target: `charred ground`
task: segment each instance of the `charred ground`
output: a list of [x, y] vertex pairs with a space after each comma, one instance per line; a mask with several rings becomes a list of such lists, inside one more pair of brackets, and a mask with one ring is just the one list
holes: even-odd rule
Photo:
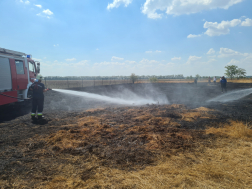
[[[155, 166], [161, 156], [167, 158], [181, 153], [198, 151], [198, 147], [202, 145], [211, 147], [217, 137], [213, 134], [206, 133], [205, 129], [211, 127], [216, 128], [227, 123], [237, 120], [247, 123], [251, 122], [252, 102], [252, 96], [229, 103], [214, 103], [208, 104], [204, 102], [220, 94], [219, 86], [203, 84], [196, 86], [189, 84], [167, 84], [147, 85], [141, 84], [137, 85], [127, 85], [126, 88], [142, 96], [151, 95], [165, 94], [173, 105], [146, 105], [141, 107], [127, 106], [120, 107], [116, 105], [83, 98], [70, 96], [51, 91], [46, 94], [45, 109], [46, 120], [42, 122], [31, 122], [29, 115], [24, 115], [9, 121], [2, 120], [0, 124], [0, 182], [3, 188], [36, 187], [45, 187], [49, 188], [56, 177], [66, 171], [67, 167], [72, 167], [68, 170], [83, 182], [81, 187], [85, 187], [85, 182], [94, 177], [101, 167], [128, 171], [141, 170], [149, 166]], [[121, 90], [126, 86], [107, 86], [105, 87], [78, 89], [79, 90], [112, 96]], [[249, 88], [252, 84], [229, 84], [229, 90]], [[128, 186], [133, 188], [138, 186]]]

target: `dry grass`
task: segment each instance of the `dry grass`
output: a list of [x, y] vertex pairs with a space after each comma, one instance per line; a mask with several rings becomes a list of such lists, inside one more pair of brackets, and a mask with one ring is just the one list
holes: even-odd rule
[[[204, 145], [200, 145], [195, 152], [191, 152], [181, 153], [175, 156], [165, 157], [161, 156], [157, 165], [148, 167], [143, 170], [135, 171], [130, 172], [106, 167], [98, 167], [93, 176], [85, 182], [79, 178], [72, 175], [75, 172], [73, 167], [68, 167], [63, 168], [62, 174], [53, 179], [52, 181], [48, 182], [45, 188], [140, 188], [144, 189], [175, 188], [231, 188], [252, 188], [252, 149], [251, 151], [252, 143], [246, 139], [251, 139], [251, 129], [242, 123], [238, 122], [232, 122], [231, 126], [226, 126], [223, 128], [218, 129], [214, 128], [209, 128], [206, 132], [218, 134], [219, 138], [214, 142], [212, 142], [212, 147], [205, 147]], [[90, 163], [88, 167], [94, 167], [98, 165], [97, 160]], [[153, 136], [154, 138], [159, 136]]]
[[224, 125], [224, 127], [216, 128], [210, 128], [206, 130], [206, 133], [209, 134], [209, 133], [222, 136], [228, 136], [239, 139], [243, 139], [248, 140], [252, 139], [252, 130], [248, 127], [247, 123], [246, 126], [244, 123], [235, 121], [231, 121], [231, 123], [229, 124]]
[[[218, 136], [217, 140], [211, 142], [211, 146], [207, 147], [199, 143], [197, 149], [193, 152], [185, 152], [177, 155], [165, 156], [160, 155], [159, 160], [156, 166], [149, 166], [142, 170], [128, 172], [123, 170], [115, 169], [98, 165], [100, 160], [93, 157], [93, 161], [84, 166], [91, 168], [97, 167], [92, 177], [84, 182], [78, 177], [69, 176], [69, 171], [74, 174], [74, 167], [68, 166], [62, 169], [62, 175], [59, 175], [51, 181], [47, 183], [46, 188], [140, 188], [144, 189], [175, 188], [246, 188], [252, 188], [252, 153], [251, 148], [252, 130], [246, 125], [240, 122], [231, 121], [230, 125], [227, 124], [218, 128], [210, 128], [206, 130], [206, 134], [213, 134]], [[149, 142], [146, 149], [154, 150], [159, 148], [161, 136], [157, 134], [148, 135]], [[143, 121], [166, 122], [171, 120], [164, 120], [160, 117], [153, 118], [150, 114], [135, 117], [134, 119]], [[100, 121], [90, 116], [79, 121], [80, 125], [87, 124], [93, 124], [94, 128], [99, 127]], [[202, 107], [196, 112], [185, 113], [182, 115], [191, 117], [200, 116], [202, 115], [199, 113], [213, 111]], [[188, 140], [192, 139], [190, 135], [183, 134], [181, 137]], [[134, 127], [131, 129], [137, 131], [140, 127]]]
[[211, 114], [207, 113], [210, 112], [211, 112], [215, 111], [204, 107], [199, 107], [201, 108], [197, 108], [192, 111], [185, 111], [179, 115], [183, 116], [182, 117], [182, 120], [191, 122], [197, 120], [198, 118], [205, 119], [211, 119], [215, 118], [215, 116]]
[[[27, 188], [32, 181], [34, 188], [59, 189], [70, 188], [115, 188], [159, 189], [174, 188], [203, 188], [210, 189], [225, 188], [229, 189], [244, 188], [252, 188], [252, 131], [249, 126], [241, 122], [231, 121], [227, 124], [212, 128], [211, 127], [202, 132], [214, 137], [209, 137], [203, 140], [198, 140], [194, 148], [190, 150], [179, 151], [178, 153], [167, 153], [167, 151], [162, 149], [162, 144], [166, 138], [171, 136], [164, 136], [159, 132], [155, 133], [148, 130], [153, 123], [159, 126], [175, 123], [175, 121], [168, 117], [154, 116], [149, 112], [144, 111], [141, 109], [130, 109], [126, 112], [136, 117], [131, 117], [136, 126], [131, 127], [125, 131], [125, 136], [131, 132], [142, 132], [142, 135], [146, 135], [147, 140], [146, 149], [154, 151], [159, 150], [160, 154], [155, 165], [149, 166], [142, 169], [136, 169], [131, 171], [119, 169], [112, 166], [103, 166], [102, 160], [92, 153], [84, 157], [84, 155], [74, 155], [67, 153], [60, 153], [54, 157], [46, 156], [53, 147], [57, 146], [62, 149], [71, 149], [81, 147], [81, 142], [92, 140], [99, 135], [99, 132], [104, 132], [114, 133], [114, 127], [107, 127], [108, 123], [105, 123], [105, 117], [101, 116], [97, 117], [93, 116], [85, 117], [77, 119], [76, 124], [68, 125], [69, 130], [62, 130], [56, 133], [41, 139], [46, 142], [47, 147], [44, 149], [37, 148], [36, 152], [37, 156], [40, 160], [40, 165], [49, 165], [44, 169], [55, 173], [50, 175], [48, 179], [43, 173], [34, 171], [32, 180], [28, 180], [21, 175], [13, 177], [11, 182], [0, 180], [0, 186], [12, 188]], [[192, 110], [186, 110], [184, 106], [180, 105], [172, 105], [165, 108], [180, 108], [181, 114], [191, 122], [191, 119], [196, 119], [204, 117], [211, 119], [211, 112], [213, 110], [202, 107]], [[176, 132], [175, 134], [181, 140], [190, 142], [193, 138], [190, 132]], [[159, 116], [165, 112], [155, 111]], [[118, 128], [125, 128], [126, 125], [122, 124]], [[80, 132], [76, 133], [76, 126]], [[55, 158], [61, 160], [55, 162]], [[136, 125], [140, 122], [142, 126]], [[38, 135], [34, 139], [38, 140]], [[45, 176], [45, 180], [41, 177]]]
[[195, 108], [195, 110], [203, 112], [211, 112], [215, 111], [215, 110], [204, 107], [198, 107], [200, 108]]
[[239, 80], [235, 79], [233, 80], [228, 80], [228, 82], [233, 83], [252, 83], [252, 79], [237, 79]]

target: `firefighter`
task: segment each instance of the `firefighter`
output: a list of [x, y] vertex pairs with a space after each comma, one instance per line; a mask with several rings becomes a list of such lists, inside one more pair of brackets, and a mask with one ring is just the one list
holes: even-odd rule
[[214, 77], [213, 80], [214, 84], [216, 84], [216, 77]]
[[42, 78], [41, 74], [40, 76], [39, 74], [36, 78], [35, 82], [32, 84], [30, 88], [33, 92], [32, 106], [31, 117], [33, 120], [36, 119], [36, 112], [37, 110], [37, 115], [38, 119], [41, 119], [45, 117], [42, 115], [44, 102], [44, 96], [43, 92], [46, 92], [47, 90], [44, 85], [42, 82], [41, 84]]
[[209, 83], [211, 83], [211, 79], [209, 75], [208, 82]]
[[197, 76], [194, 80], [194, 84], [197, 85], [197, 80], [198, 80]]
[[222, 94], [225, 89], [225, 92], [227, 92], [226, 87], [227, 80], [226, 80], [224, 76], [223, 76], [220, 81], [222, 90]]

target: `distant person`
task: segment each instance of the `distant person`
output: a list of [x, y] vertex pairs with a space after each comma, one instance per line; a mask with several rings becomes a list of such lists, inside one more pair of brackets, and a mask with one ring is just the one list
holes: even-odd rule
[[41, 83], [42, 79], [42, 76], [40, 75], [38, 75], [36, 80], [35, 81], [31, 86], [30, 88], [33, 92], [32, 106], [32, 110], [31, 117], [34, 121], [36, 118], [36, 111], [37, 113], [37, 118], [40, 119], [44, 118], [44, 116], [42, 115], [44, 103], [44, 96], [43, 92], [46, 92], [47, 90], [44, 85], [45, 84]]
[[221, 85], [222, 92], [223, 94], [223, 91], [227, 92], [226, 87], [227, 80], [226, 80], [224, 76], [223, 76], [220, 81]]
[[195, 78], [194, 80], [194, 84], [197, 85], [197, 82], [198, 78]]
[[213, 80], [214, 84], [216, 84], [216, 77], [214, 77]]
[[209, 75], [208, 82], [209, 83], [211, 83], [211, 79]]

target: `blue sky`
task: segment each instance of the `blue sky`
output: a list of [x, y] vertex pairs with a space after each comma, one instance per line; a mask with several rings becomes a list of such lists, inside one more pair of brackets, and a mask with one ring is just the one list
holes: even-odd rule
[[234, 65], [246, 69], [248, 75], [252, 75], [252, 0], [246, 0], [115, 0], [60, 0], [56, 1], [46, 0], [0, 0], [0, 47], [32, 54], [33, 58], [41, 62], [41, 73], [45, 76], [96, 76], [129, 75], [133, 73], [140, 75], [165, 75], [182, 74], [186, 76], [199, 74], [204, 76], [223, 75], [226, 65]]

